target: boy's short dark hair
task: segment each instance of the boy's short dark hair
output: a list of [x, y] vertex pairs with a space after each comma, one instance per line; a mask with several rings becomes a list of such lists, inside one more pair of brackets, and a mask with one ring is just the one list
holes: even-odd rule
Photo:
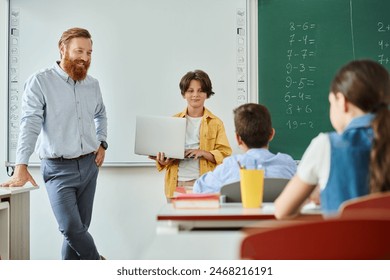
[[215, 94], [212, 90], [212, 83], [207, 73], [201, 70], [193, 70], [195, 71], [190, 71], [185, 74], [182, 78], [179, 84], [179, 87], [181, 91], [181, 95], [184, 96], [189, 87], [192, 80], [196, 80], [200, 82], [203, 93], [204, 91], [207, 95], [207, 98], [211, 97], [210, 96]]
[[269, 112], [267, 108], [260, 104], [251, 103], [247, 103], [240, 106], [234, 109], [234, 120], [236, 133], [237, 133], [249, 148], [262, 148], [268, 145], [269, 140], [273, 132], [272, 127], [271, 117]]

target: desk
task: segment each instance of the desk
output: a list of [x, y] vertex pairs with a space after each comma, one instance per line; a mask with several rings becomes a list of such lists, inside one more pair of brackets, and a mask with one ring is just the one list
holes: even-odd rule
[[[171, 203], [165, 205], [157, 215], [157, 233], [177, 233], [178, 231], [200, 229], [238, 229], [254, 225], [262, 227], [261, 221], [275, 220], [274, 212], [275, 210], [273, 203], [263, 203], [262, 208], [257, 208], [247, 209], [243, 208], [241, 203], [222, 203], [220, 208], [216, 209], [175, 209]], [[304, 218], [315, 219], [322, 219], [322, 215], [320, 209], [315, 207], [312, 205], [308, 205], [302, 209], [301, 213]]]
[[0, 260], [3, 259], [9, 259], [9, 203], [7, 202], [1, 202], [0, 200]]
[[30, 258], [30, 195], [29, 191], [39, 188], [31, 185], [27, 185], [22, 187], [0, 187], [0, 202], [3, 203], [8, 202], [9, 206], [9, 221], [8, 225], [9, 233], [9, 256], [2, 256], [3, 260], [8, 257], [12, 260], [25, 260]]
[[164, 205], [157, 215], [157, 231], [153, 241], [149, 245], [142, 253], [140, 259], [177, 260], [230, 260], [239, 259], [240, 246], [242, 240], [247, 233], [244, 229], [255, 227], [266, 228], [284, 225], [311, 220], [322, 219], [322, 215], [319, 209], [309, 205], [305, 207], [301, 211], [303, 215], [298, 218], [290, 220], [275, 220], [274, 213], [275, 208], [273, 203], [263, 203], [262, 208], [250, 209], [243, 208], [241, 203], [222, 203], [220, 209], [175, 209], [172, 204], [168, 204]]

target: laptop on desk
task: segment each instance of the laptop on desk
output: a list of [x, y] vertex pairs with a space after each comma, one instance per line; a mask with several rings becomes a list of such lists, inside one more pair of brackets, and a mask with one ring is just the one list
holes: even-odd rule
[[136, 121], [135, 142], [134, 153], [140, 155], [151, 156], [155, 156], [160, 152], [164, 152], [166, 157], [179, 159], [183, 159], [185, 155], [185, 144], [186, 122], [185, 118], [170, 117], [162, 116], [150, 116], [145, 115], [141, 116], [136, 116]]
[[[289, 179], [277, 178], [264, 178], [263, 202], [274, 202], [275, 200], [283, 190], [289, 181]], [[240, 182], [234, 182], [226, 185], [221, 188], [221, 196], [224, 196], [225, 202], [242, 202], [241, 195], [240, 186]]]

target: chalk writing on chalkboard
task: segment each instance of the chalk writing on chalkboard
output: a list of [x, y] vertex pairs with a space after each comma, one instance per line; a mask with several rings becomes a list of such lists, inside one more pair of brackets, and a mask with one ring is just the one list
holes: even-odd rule
[[381, 21], [380, 20], [377, 24], [377, 31], [379, 35], [378, 46], [378, 62], [382, 64], [382, 65], [386, 65], [390, 63], [389, 55], [390, 47], [390, 42], [389, 38], [390, 32], [390, 23], [385, 23]]
[[[291, 21], [287, 27], [289, 30], [287, 39], [288, 43], [286, 53], [286, 69], [285, 85], [286, 91], [284, 95], [286, 125], [288, 129], [297, 129], [298, 127], [310, 129], [314, 128], [314, 122], [309, 115], [313, 114], [312, 103], [310, 88], [315, 86], [315, 79], [312, 74], [318, 69], [313, 58], [316, 56], [316, 37], [315, 39], [316, 24], [311, 22], [295, 22]], [[295, 116], [307, 113], [308, 117], [303, 120], [296, 119]]]

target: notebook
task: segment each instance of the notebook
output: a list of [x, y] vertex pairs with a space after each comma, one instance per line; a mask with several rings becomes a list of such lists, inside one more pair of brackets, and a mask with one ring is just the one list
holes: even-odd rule
[[172, 203], [175, 209], [212, 209], [219, 208], [220, 206], [220, 195], [218, 194], [206, 194], [193, 193], [189, 194], [180, 194], [173, 198], [172, 199]]
[[186, 122], [185, 118], [170, 117], [162, 116], [151, 116], [143, 115], [141, 116], [136, 116], [135, 146], [134, 149], [135, 154], [150, 156], [156, 156], [158, 152], [164, 152], [166, 157], [179, 159], [183, 159], [185, 154], [185, 144]]

